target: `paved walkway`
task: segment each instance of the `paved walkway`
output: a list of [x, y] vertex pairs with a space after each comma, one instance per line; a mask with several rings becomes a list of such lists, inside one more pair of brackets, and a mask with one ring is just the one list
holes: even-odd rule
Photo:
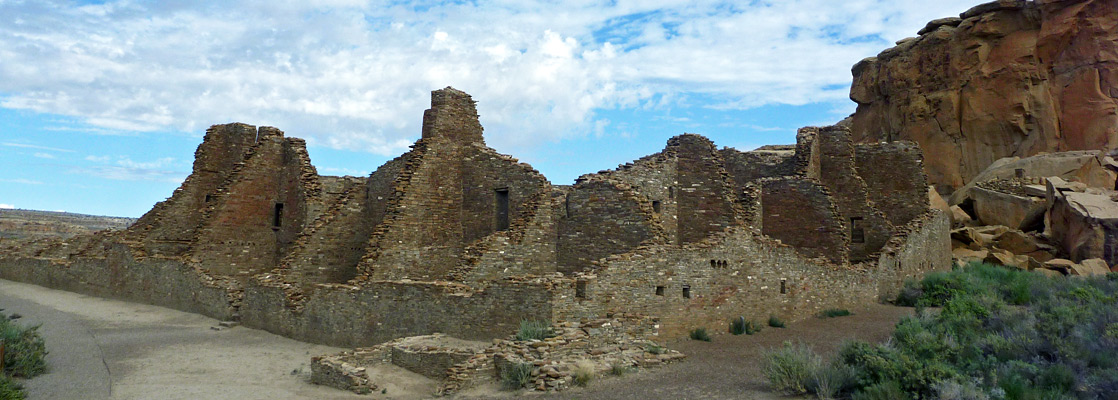
[[358, 396], [339, 390], [308, 384], [310, 356], [336, 352], [342, 349], [299, 342], [257, 330], [240, 327], [215, 329], [219, 321], [202, 316], [159, 307], [93, 297], [8, 281], [0, 280], [0, 306], [6, 314], [21, 313], [20, 324], [41, 324], [40, 330], [47, 344], [49, 372], [24, 383], [31, 399], [261, 399], [273, 400], [294, 399], [355, 399], [390, 398], [394, 396]]

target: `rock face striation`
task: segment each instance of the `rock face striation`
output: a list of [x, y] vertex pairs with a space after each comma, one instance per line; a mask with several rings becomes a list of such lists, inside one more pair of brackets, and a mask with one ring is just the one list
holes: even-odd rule
[[957, 17], [931, 21], [916, 37], [900, 40], [896, 46], [855, 64], [850, 98], [859, 104], [851, 122], [854, 142], [869, 143], [909, 140], [917, 142], [924, 151], [928, 179], [944, 194], [964, 185], [997, 159], [1013, 156], [1024, 157], [1044, 152], [1111, 149], [1118, 145], [1118, 1], [1110, 0], [1003, 0], [976, 6]]

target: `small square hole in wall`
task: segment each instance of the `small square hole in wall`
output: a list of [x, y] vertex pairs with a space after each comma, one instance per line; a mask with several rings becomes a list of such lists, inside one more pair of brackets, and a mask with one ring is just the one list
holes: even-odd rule
[[691, 289], [689, 285], [683, 285], [682, 290], [682, 294], [684, 298], [691, 298]]
[[665, 286], [657, 286], [655, 290], [655, 294], [658, 296], [664, 296], [665, 294]]
[[211, 202], [213, 199], [213, 198], [212, 194], [206, 194], [204, 198], [204, 201], [207, 203]]
[[850, 220], [850, 226], [851, 230], [850, 234], [852, 243], [865, 243], [865, 231], [863, 219], [862, 217], [852, 217]]
[[717, 268], [718, 266], [717, 261], [712, 259], [710, 262], [712, 268]]
[[654, 213], [659, 214], [661, 213], [661, 201], [657, 200], [652, 200], [652, 205]]

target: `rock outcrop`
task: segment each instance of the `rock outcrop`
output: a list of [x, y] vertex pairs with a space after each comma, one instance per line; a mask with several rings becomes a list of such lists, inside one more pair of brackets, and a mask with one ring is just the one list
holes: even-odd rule
[[1111, 0], [1037, 1], [1005, 0], [979, 5], [955, 18], [935, 19], [919, 32], [920, 36], [899, 41], [897, 46], [853, 66], [854, 79], [850, 96], [859, 106], [851, 121], [855, 141], [870, 143], [898, 140], [918, 141], [924, 152], [928, 179], [944, 194], [962, 186], [997, 159], [1012, 156], [1024, 157], [1044, 152], [1114, 148], [1118, 143], [1118, 2]]

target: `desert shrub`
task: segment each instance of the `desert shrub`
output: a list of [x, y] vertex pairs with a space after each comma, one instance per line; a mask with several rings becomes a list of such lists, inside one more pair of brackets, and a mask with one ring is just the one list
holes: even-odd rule
[[45, 357], [47, 353], [44, 342], [38, 331], [38, 326], [26, 327], [9, 320], [6, 316], [0, 313], [0, 340], [5, 344], [4, 361], [4, 371], [8, 376], [27, 378], [36, 376], [46, 371]]
[[649, 353], [657, 355], [666, 353], [667, 349], [664, 347], [653, 343], [646, 346], [645, 350]]
[[4, 374], [0, 373], [0, 400], [21, 400], [25, 399], [25, 396], [20, 385]]
[[956, 381], [943, 381], [932, 385], [937, 397], [940, 400], [989, 400], [990, 396], [985, 392], [974, 382], [961, 383]]
[[629, 372], [633, 371], [634, 367], [626, 365], [620, 362], [613, 362], [610, 367], [610, 374], [616, 376], [621, 376]]
[[784, 328], [785, 324], [781, 319], [774, 315], [770, 315], [769, 319], [768, 320], [768, 324], [770, 327], [779, 328]]
[[707, 332], [705, 328], [696, 328], [689, 332], [691, 340], [696, 340], [710, 342], [711, 338]]
[[846, 316], [854, 314], [848, 310], [844, 309], [834, 308], [829, 308], [831, 309], [826, 309], [819, 313], [820, 317], [824, 318], [828, 318]]
[[910, 399], [913, 397], [906, 393], [898, 382], [894, 381], [885, 381], [865, 388], [855, 393], [852, 397], [853, 400], [897, 400]]
[[593, 362], [586, 360], [581, 360], [576, 363], [572, 371], [572, 377], [573, 381], [576, 385], [585, 387], [592, 381], [596, 374], [596, 368]]
[[517, 340], [542, 340], [547, 338], [553, 336], [553, 331], [548, 322], [535, 320], [522, 320], [518, 331], [516, 335]]
[[812, 372], [808, 387], [808, 391], [815, 394], [820, 400], [828, 400], [837, 398], [842, 393], [848, 392], [853, 387], [854, 381], [854, 372], [852, 368], [842, 363], [829, 363], [831, 364], [818, 363]]
[[918, 301], [924, 294], [919, 282], [913, 279], [906, 279], [902, 287], [893, 303], [898, 306], [911, 307], [915, 307]]
[[521, 362], [511, 363], [504, 368], [501, 372], [501, 377], [502, 387], [507, 390], [517, 390], [526, 386], [531, 380], [531, 374], [534, 367], [532, 363]]
[[809, 347], [803, 344], [794, 345], [786, 341], [783, 346], [779, 348], [768, 350], [762, 353], [762, 372], [773, 389], [788, 394], [802, 394], [807, 393], [813, 381], [815, 372], [822, 363], [821, 358]]

